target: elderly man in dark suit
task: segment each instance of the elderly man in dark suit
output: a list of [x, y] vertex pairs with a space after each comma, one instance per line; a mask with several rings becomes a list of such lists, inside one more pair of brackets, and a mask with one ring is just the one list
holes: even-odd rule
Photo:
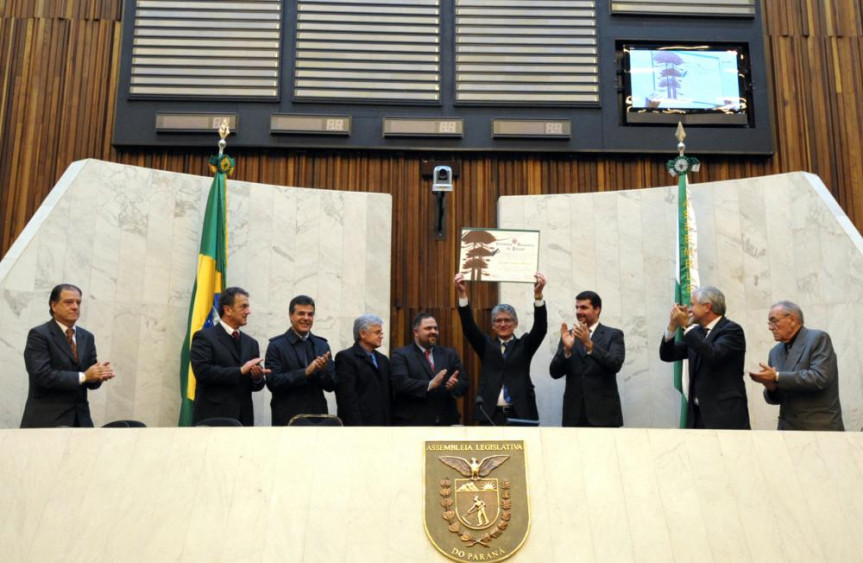
[[469, 387], [468, 377], [455, 350], [438, 345], [439, 329], [435, 318], [427, 313], [419, 313], [413, 320], [413, 343], [395, 350], [391, 357], [391, 381], [394, 393], [393, 418], [394, 425], [439, 426], [460, 424], [460, 415], [455, 399], [464, 395]]
[[252, 393], [261, 390], [265, 384], [265, 377], [269, 370], [262, 368], [258, 342], [238, 329], [247, 324], [247, 318], [251, 312], [248, 292], [238, 287], [228, 287], [219, 296], [220, 321], [212, 327], [202, 329], [194, 335], [190, 352], [190, 360], [196, 379], [196, 389], [193, 419], [194, 424], [210, 418], [234, 418], [244, 426], [254, 426]]
[[799, 306], [789, 301], [780, 301], [771, 307], [768, 317], [768, 326], [778, 344], [770, 350], [768, 364], [760, 363], [761, 371], [750, 373], [751, 378], [764, 386], [764, 397], [769, 404], [780, 405], [778, 430], [803, 430], [844, 431], [839, 393], [837, 359], [830, 337], [826, 332], [805, 327], [803, 313]]
[[20, 428], [59, 427], [93, 427], [87, 394], [88, 389], [94, 390], [100, 387], [102, 382], [115, 377], [109, 362], [98, 362], [93, 334], [76, 325], [79, 318], [83, 291], [71, 284], [59, 284], [50, 292], [49, 309], [52, 320], [29, 331], [24, 352], [25, 365], [29, 378], [29, 390]]
[[313, 299], [305, 294], [293, 298], [289, 305], [289, 318], [292, 326], [283, 334], [271, 339], [266, 354], [266, 366], [272, 372], [267, 378], [266, 384], [272, 395], [271, 405], [273, 426], [286, 426], [294, 416], [302, 414], [329, 414], [324, 391], [332, 392], [335, 388], [335, 370], [327, 340], [311, 332], [314, 320], [316, 307]]
[[551, 378], [557, 379], [566, 376], [566, 382], [563, 401], [562, 427], [619, 427], [623, 425], [621, 402], [616, 377], [625, 359], [624, 335], [621, 330], [603, 325], [599, 321], [602, 305], [601, 297], [593, 291], [583, 291], [575, 297], [577, 323], [570, 330], [565, 322], [561, 327], [561, 341], [550, 365]]
[[[744, 380], [744, 364], [746, 345], [743, 328], [725, 317], [726, 307], [724, 293], [712, 286], [703, 286], [693, 291], [689, 308], [678, 305], [672, 307], [669, 323], [660, 346], [660, 358], [667, 362], [689, 359], [689, 382], [687, 428], [728, 429], [750, 429], [748, 406]], [[684, 329], [683, 341], [675, 341], [675, 335], [678, 328]]]
[[351, 348], [340, 351], [335, 358], [336, 380], [336, 392], [338, 415], [345, 426], [389, 426], [391, 422], [391, 404], [392, 400], [388, 358], [377, 350], [383, 343], [383, 320], [375, 315], [366, 314], [356, 318], [353, 328], [354, 344]]
[[530, 363], [547, 332], [547, 312], [542, 292], [546, 282], [545, 276], [537, 271], [535, 275], [536, 282], [533, 287], [534, 303], [534, 322], [530, 332], [521, 338], [513, 335], [519, 324], [515, 308], [506, 304], [499, 304], [492, 309], [492, 327], [494, 338], [482, 333], [475, 323], [469, 304], [465, 278], [461, 273], [456, 274], [454, 281], [459, 300], [458, 310], [464, 334], [482, 361], [475, 418], [482, 423], [505, 424], [512, 418], [538, 420], [535, 391], [530, 375]]

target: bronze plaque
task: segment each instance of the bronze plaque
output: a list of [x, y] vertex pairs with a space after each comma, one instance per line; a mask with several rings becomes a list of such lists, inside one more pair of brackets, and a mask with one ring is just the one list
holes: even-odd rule
[[445, 556], [456, 561], [501, 561], [511, 556], [524, 544], [529, 530], [530, 518], [524, 441], [425, 441], [425, 477], [424, 518], [426, 531], [433, 545]]

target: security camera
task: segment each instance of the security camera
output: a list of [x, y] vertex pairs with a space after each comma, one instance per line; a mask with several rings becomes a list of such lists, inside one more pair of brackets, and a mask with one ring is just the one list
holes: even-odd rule
[[432, 189], [433, 192], [453, 192], [453, 173], [450, 166], [435, 166], [432, 177], [433, 182]]

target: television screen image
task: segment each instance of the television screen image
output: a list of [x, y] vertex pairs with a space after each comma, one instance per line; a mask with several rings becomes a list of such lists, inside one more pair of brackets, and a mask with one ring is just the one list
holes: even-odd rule
[[738, 52], [730, 50], [691, 51], [687, 50], [631, 50], [630, 55], [631, 108], [683, 109], [740, 111], [745, 104], [745, 100], [741, 95], [739, 80]]

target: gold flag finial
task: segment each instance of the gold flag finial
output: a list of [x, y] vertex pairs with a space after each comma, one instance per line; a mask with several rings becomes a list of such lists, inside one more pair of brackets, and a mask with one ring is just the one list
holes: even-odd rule
[[682, 122], [678, 122], [678, 124], [675, 135], [679, 142], [678, 145], [679, 154], [683, 155], [685, 148], [684, 139], [686, 138], [686, 134]]
[[218, 142], [219, 152], [219, 157], [221, 157], [224, 153], [227, 143], [225, 139], [230, 133], [230, 131], [227, 118], [224, 118], [221, 123], [218, 131], [220, 136], [220, 141]]

